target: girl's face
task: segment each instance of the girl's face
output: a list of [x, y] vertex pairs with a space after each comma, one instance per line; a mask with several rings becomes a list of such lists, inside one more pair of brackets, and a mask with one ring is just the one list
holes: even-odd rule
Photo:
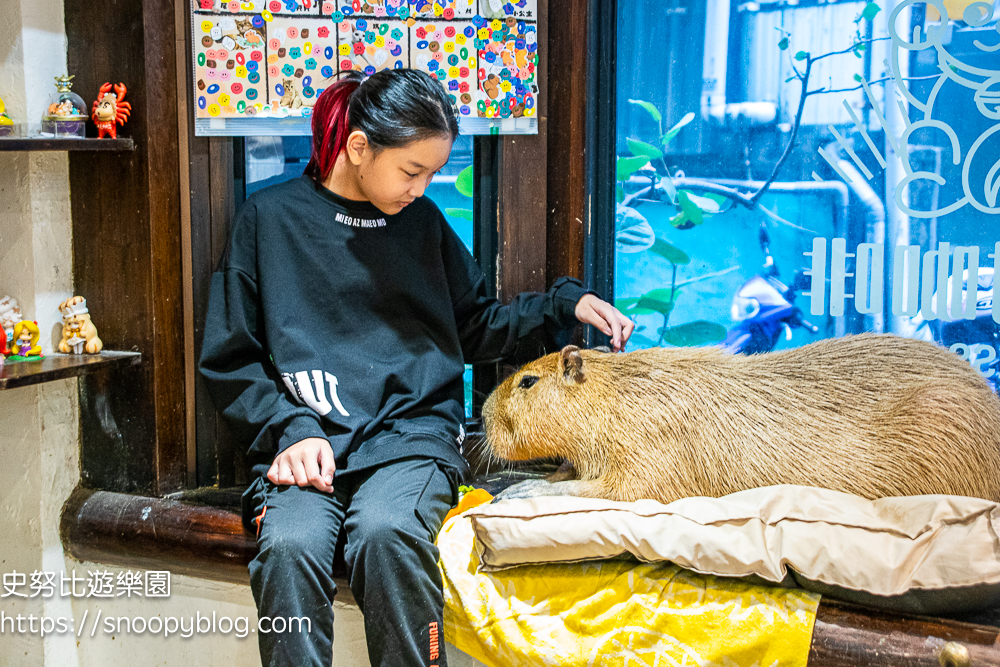
[[355, 132], [349, 137], [347, 151], [350, 160], [357, 168], [358, 179], [357, 184], [363, 195], [378, 208], [388, 215], [396, 214], [417, 198], [423, 195], [432, 178], [448, 161], [453, 142], [450, 135], [437, 136], [419, 140], [398, 148], [386, 148], [374, 153], [363, 132]]

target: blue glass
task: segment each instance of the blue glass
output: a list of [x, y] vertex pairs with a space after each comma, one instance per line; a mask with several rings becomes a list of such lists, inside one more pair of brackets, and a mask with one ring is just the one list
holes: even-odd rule
[[958, 354], [996, 386], [1000, 386], [1000, 300], [993, 273], [1000, 256], [1000, 181], [995, 160], [1000, 153], [1000, 105], [995, 104], [1000, 61], [997, 57], [999, 9], [989, 2], [942, 25], [928, 4], [897, 3], [892, 22], [876, 3], [732, 3], [718, 0], [667, 6], [658, 0], [618, 3], [616, 103], [616, 192], [614, 301], [637, 325], [628, 349], [662, 346], [720, 345], [729, 353], [765, 353], [853, 333], [882, 332], [932, 341]]

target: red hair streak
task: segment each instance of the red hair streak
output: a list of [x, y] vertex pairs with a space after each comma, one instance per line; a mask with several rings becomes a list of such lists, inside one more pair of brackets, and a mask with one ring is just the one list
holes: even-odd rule
[[349, 105], [351, 96], [361, 83], [360, 79], [352, 77], [339, 80], [324, 91], [319, 97], [313, 108], [312, 117], [312, 131], [313, 137], [311, 158], [304, 173], [317, 181], [324, 181], [332, 170], [340, 153], [345, 147], [349, 132]]

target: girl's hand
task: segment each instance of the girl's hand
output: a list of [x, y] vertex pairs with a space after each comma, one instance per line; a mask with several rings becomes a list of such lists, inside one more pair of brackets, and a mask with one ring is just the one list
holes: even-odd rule
[[275, 459], [267, 474], [268, 480], [277, 485], [296, 485], [302, 487], [312, 486], [321, 491], [328, 493], [333, 491], [333, 475], [336, 468], [330, 442], [324, 438], [308, 438], [294, 444], [279, 454]]
[[575, 308], [575, 314], [578, 320], [586, 324], [590, 324], [612, 338], [612, 347], [615, 352], [622, 351], [634, 328], [634, 323], [620, 312], [617, 308], [591, 294], [586, 294], [578, 302]]

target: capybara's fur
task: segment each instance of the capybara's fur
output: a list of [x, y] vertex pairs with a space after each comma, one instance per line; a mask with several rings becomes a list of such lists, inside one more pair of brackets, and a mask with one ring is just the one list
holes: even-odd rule
[[872, 499], [898, 495], [949, 494], [1000, 500], [1000, 401], [983, 378], [958, 356], [934, 344], [887, 335], [865, 334], [816, 342], [797, 349], [752, 356], [725, 355], [717, 348], [649, 349], [618, 355], [569, 347], [528, 364], [507, 379], [488, 397], [483, 413], [487, 442], [496, 456], [513, 462], [555, 456], [573, 463], [578, 481], [563, 484], [564, 493], [627, 501], [649, 498], [665, 502], [688, 496], [720, 496], [746, 489], [777, 484], [820, 486]]

